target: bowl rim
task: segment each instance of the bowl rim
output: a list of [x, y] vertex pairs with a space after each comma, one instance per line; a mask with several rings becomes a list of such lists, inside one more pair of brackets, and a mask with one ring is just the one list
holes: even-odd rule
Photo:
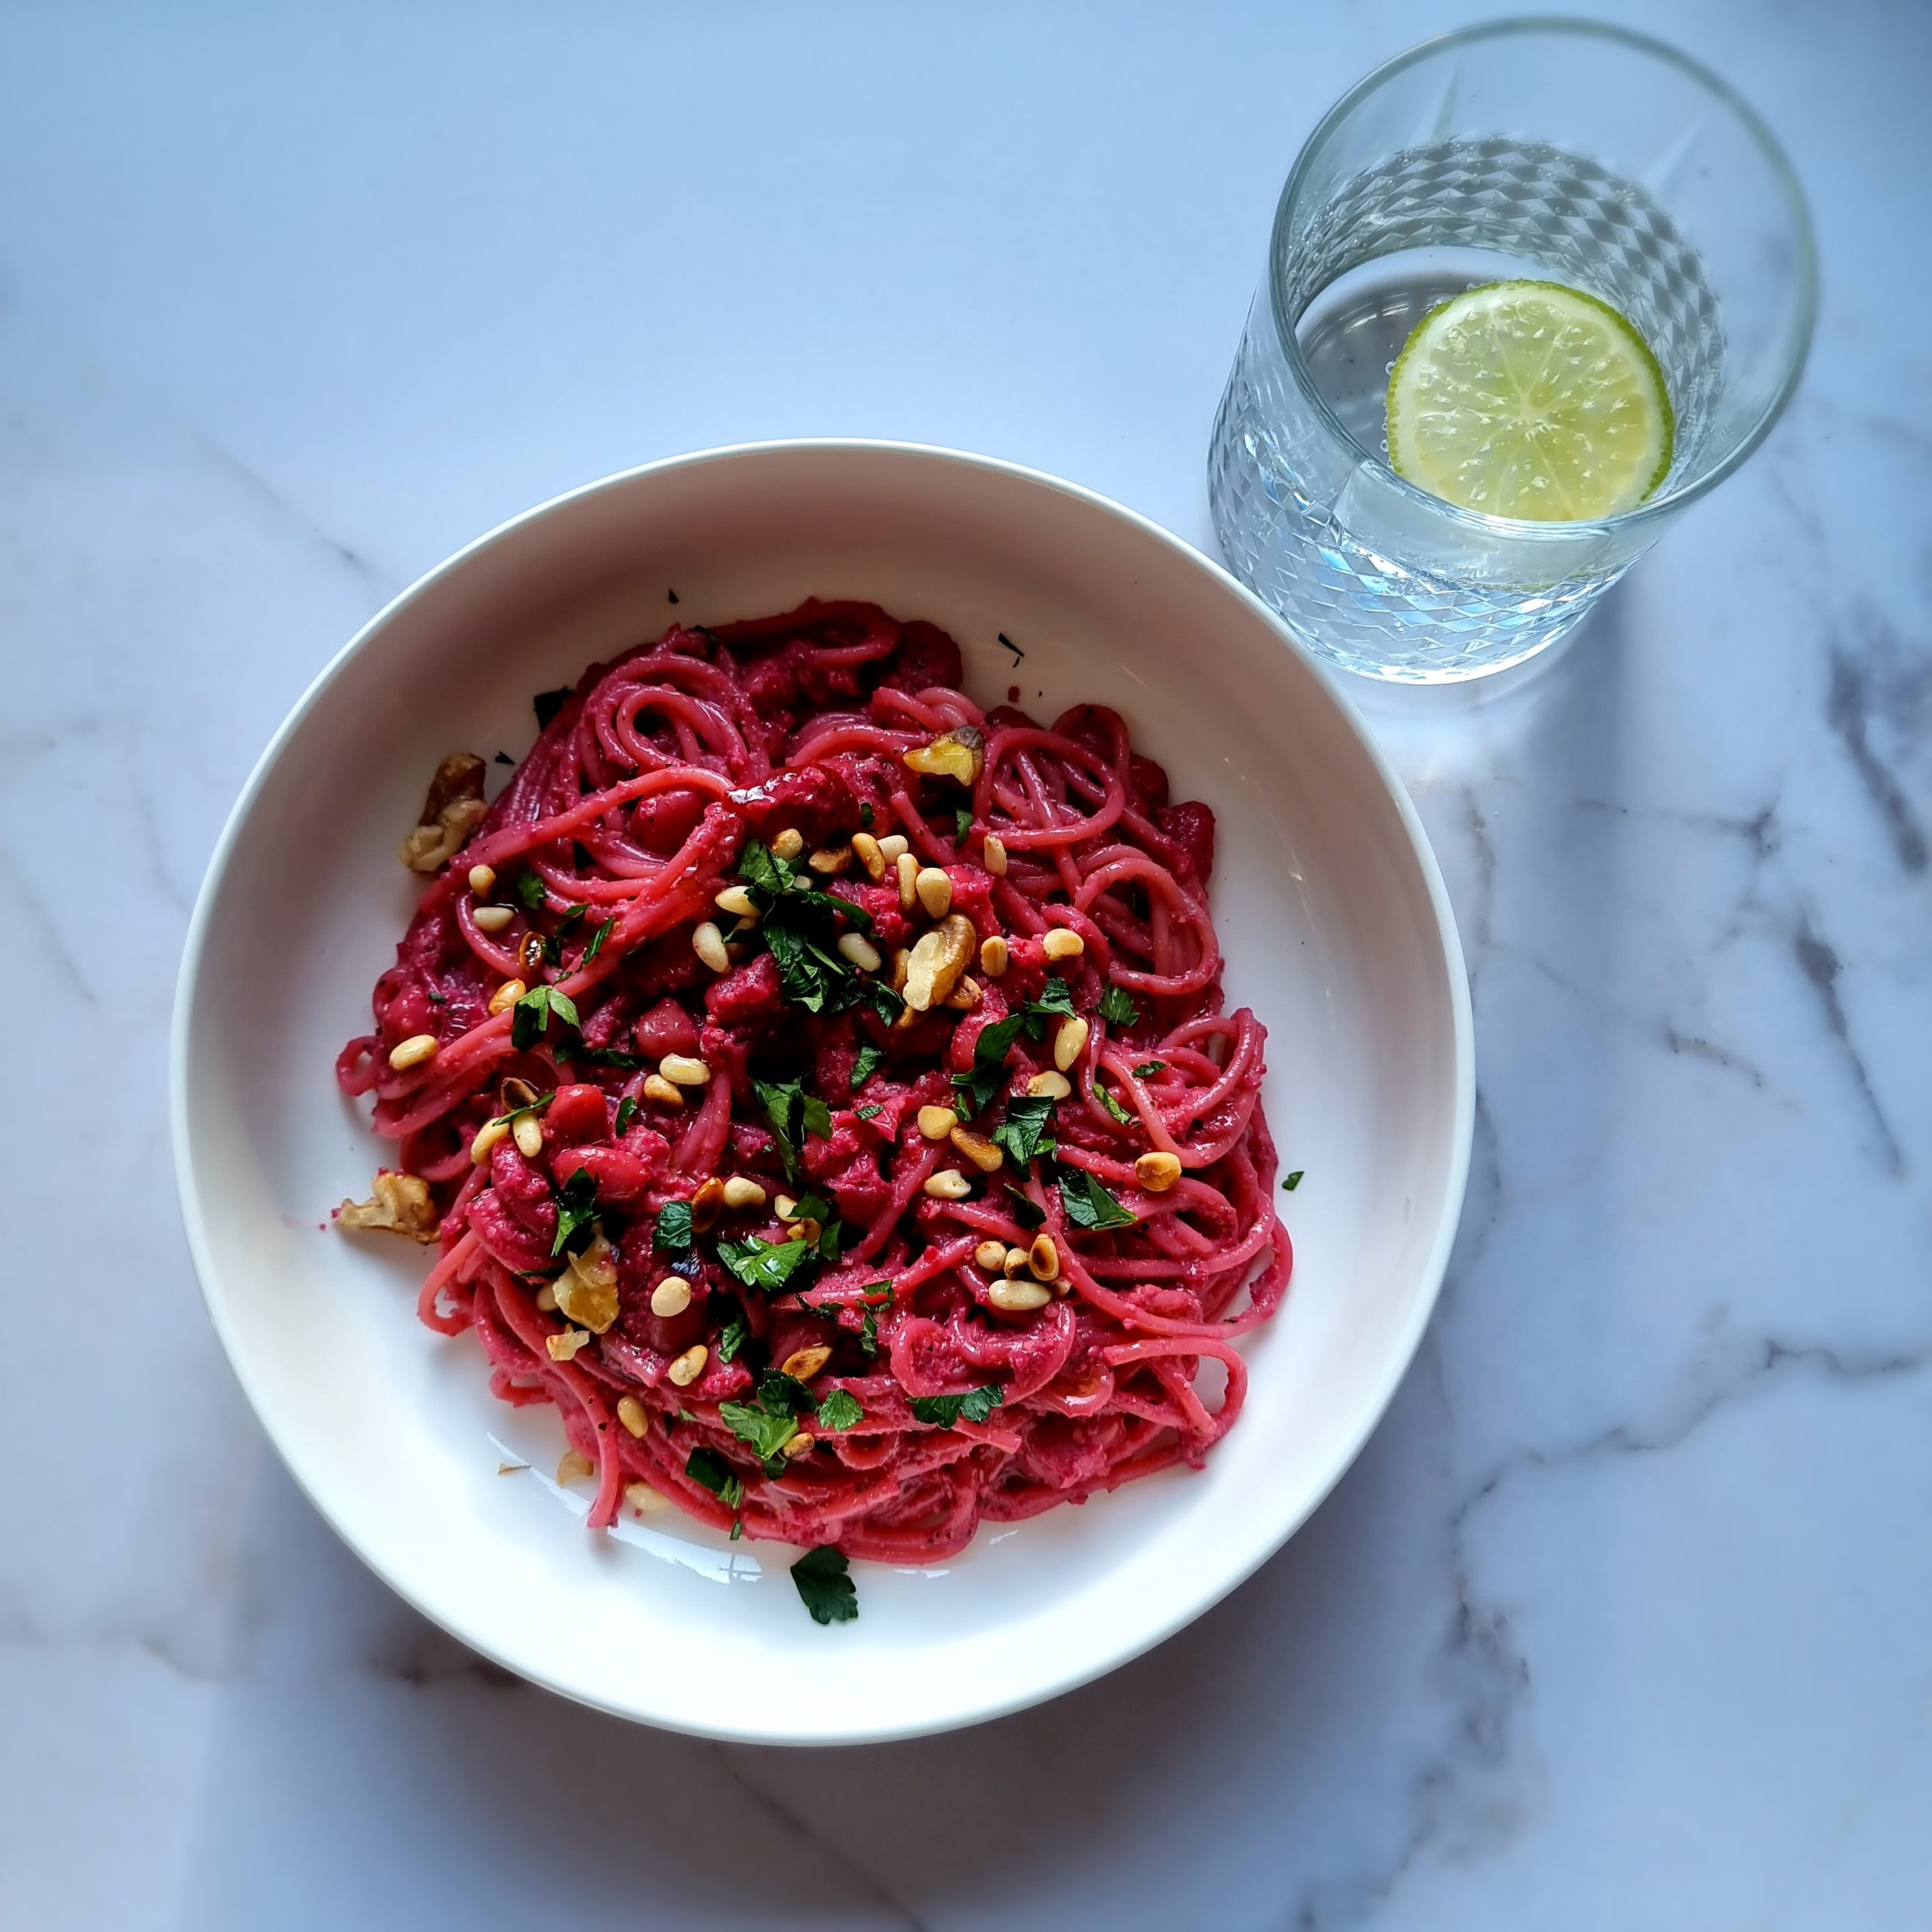
[[[961, 1729], [1045, 1702], [1094, 1681], [1152, 1650], [1218, 1604], [1278, 1552], [1331, 1494], [1381, 1421], [1413, 1361], [1436, 1304], [1462, 1215], [1474, 1134], [1475, 1088], [1472, 1012], [1464, 953], [1441, 872], [1407, 790], [1349, 698], [1272, 611], [1214, 559], [1159, 524], [1100, 492], [1025, 464], [948, 447], [891, 438], [801, 436], [747, 441], [680, 453], [620, 470], [559, 493], [501, 521], [450, 554], [386, 602], [323, 666], [291, 707], [255, 762], [214, 845], [189, 921], [176, 986], [169, 1041], [169, 1129], [179, 1209], [202, 1299], [232, 1373], [285, 1470], [331, 1530], [382, 1583], [429, 1622], [500, 1667], [574, 1703], [653, 1727], [724, 1742], [812, 1747], [881, 1743]], [[1299, 657], [1328, 698], [1394, 804], [1426, 891], [1448, 980], [1455, 1116], [1446, 1183], [1419, 1294], [1398, 1346], [1391, 1350], [1358, 1423], [1318, 1484], [1278, 1529], [1183, 1607], [1070, 1666], [1048, 1685], [984, 1700], [938, 1721], [881, 1721], [803, 1736], [743, 1726], [691, 1726], [588, 1694], [521, 1658], [507, 1657], [473, 1633], [454, 1606], [429, 1602], [371, 1558], [312, 1487], [270, 1405], [264, 1404], [214, 1284], [217, 1273], [195, 1171], [188, 1107], [189, 1027], [214, 912], [242, 831], [282, 756], [336, 678], [395, 618], [478, 556], [526, 527], [565, 512], [577, 501], [652, 476], [770, 457], [864, 453], [967, 469], [1058, 493], [1125, 525], [1138, 538], [1161, 546], [1262, 619], [1281, 646]]]

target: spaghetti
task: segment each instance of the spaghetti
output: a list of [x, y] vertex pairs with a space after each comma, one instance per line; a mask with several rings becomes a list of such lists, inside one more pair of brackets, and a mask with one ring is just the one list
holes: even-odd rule
[[592, 1524], [664, 1498], [721, 1529], [906, 1564], [948, 1557], [987, 1521], [1012, 1521], [1205, 1455], [1240, 1414], [1247, 1377], [1234, 1340], [1272, 1314], [1288, 1284], [1291, 1249], [1272, 1206], [1276, 1157], [1259, 1103], [1266, 1035], [1251, 1011], [1225, 1012], [1208, 892], [1215, 824], [1206, 806], [1168, 800], [1167, 779], [1109, 709], [1080, 705], [1044, 728], [1009, 703], [983, 714], [964, 694], [952, 638], [869, 605], [811, 601], [782, 617], [666, 635], [582, 676], [492, 805], [442, 772], [413, 851], [440, 868], [374, 995], [375, 1029], [343, 1049], [337, 1076], [400, 1152], [361, 1224], [401, 1226], [439, 1244], [419, 1312], [441, 1334], [474, 1333], [504, 1401], [554, 1404], [596, 1484]]

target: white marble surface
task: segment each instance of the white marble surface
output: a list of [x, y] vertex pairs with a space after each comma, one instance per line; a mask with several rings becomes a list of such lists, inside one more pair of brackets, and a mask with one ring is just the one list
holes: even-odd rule
[[178, 1232], [164, 1130], [164, 1035], [186, 912], [221, 819], [260, 746], [318, 665], [392, 592], [476, 531], [563, 486], [659, 454], [751, 436], [823, 431], [897, 435], [989, 450], [1073, 475], [1204, 542], [1204, 445], [1282, 173], [1315, 114], [1371, 63], [1446, 21], [1423, 5], [624, 8], [570, 5], [0, 11], [0, 853], [17, 1119], [3, 1248], [14, 1323], [0, 1368], [0, 1923], [35, 1928], [607, 1925], [1880, 1927], [1932, 1922], [1932, 364], [1924, 220], [1932, 16], [1917, 5], [1644, 4], [1629, 11], [1721, 66], [1789, 138], [1820, 214], [1827, 288], [1801, 398], [1755, 463], [1672, 534], [1546, 675], [1483, 701], [1377, 711], [1449, 873], [1475, 982], [1482, 1099], [1478, 1172], [1441, 1311], [1387, 1423], [1318, 1518], [1234, 1598], [1145, 1660], [1054, 1706], [958, 1737], [828, 1755], [718, 1748], [626, 1728], [503, 1679], [425, 1626], [362, 1571], [294, 1492], [237, 1395], [203, 1318]]

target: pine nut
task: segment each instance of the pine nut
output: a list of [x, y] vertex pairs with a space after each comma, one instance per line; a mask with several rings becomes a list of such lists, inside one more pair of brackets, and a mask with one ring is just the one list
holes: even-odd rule
[[878, 841], [881, 854], [888, 866], [896, 866], [899, 859], [909, 851], [909, 842], [906, 835], [894, 833], [881, 837]]
[[916, 902], [916, 880], [920, 869], [917, 860], [909, 851], [900, 854], [896, 863], [899, 901], [902, 911], [910, 911]]
[[680, 1087], [702, 1087], [709, 1081], [710, 1070], [703, 1060], [685, 1055], [673, 1054], [663, 1056], [659, 1062], [658, 1072], [665, 1079]]
[[983, 1172], [992, 1173], [1000, 1168], [1004, 1163], [1004, 1151], [989, 1138], [956, 1124], [948, 1135], [952, 1145]]
[[480, 863], [472, 867], [468, 874], [468, 883], [472, 893], [479, 898], [487, 899], [494, 889], [497, 875], [493, 868], [486, 864]]
[[635, 1438], [641, 1438], [648, 1431], [648, 1413], [635, 1395], [625, 1395], [620, 1398], [617, 1405], [617, 1414], [622, 1425]]
[[1008, 1251], [1005, 1244], [999, 1241], [989, 1239], [980, 1244], [974, 1252], [974, 1260], [977, 1266], [989, 1274], [996, 1274], [1000, 1271]]
[[803, 850], [804, 842], [801, 833], [795, 827], [787, 827], [780, 830], [771, 841], [770, 849], [777, 857], [788, 861], [795, 860]]
[[1053, 1298], [1051, 1291], [1035, 1281], [1002, 1280], [989, 1285], [986, 1297], [991, 1305], [1004, 1312], [1020, 1313], [1034, 1312], [1047, 1305]]
[[777, 1217], [782, 1223], [792, 1223], [799, 1219], [797, 1201], [791, 1196], [781, 1193], [777, 1197], [774, 1208]]
[[1056, 1067], [1063, 1073], [1072, 1067], [1084, 1050], [1091, 1030], [1087, 1020], [1075, 1014], [1063, 1020], [1056, 1034], [1054, 1044], [1053, 1055]]
[[1066, 1099], [1072, 1092], [1071, 1083], [1061, 1073], [1053, 1071], [1043, 1071], [1030, 1077], [1026, 1087], [1027, 1095], [1034, 1097], [1047, 1097], [1056, 1100]]
[[997, 835], [989, 833], [983, 841], [983, 854], [986, 870], [996, 875], [1004, 875], [1008, 869], [1008, 854], [1004, 842]]
[[952, 1108], [936, 1104], [928, 1104], [920, 1107], [916, 1118], [920, 1134], [928, 1140], [939, 1141], [946, 1140], [959, 1122], [958, 1115]]
[[979, 956], [981, 969], [990, 977], [997, 978], [1005, 974], [1010, 964], [1010, 951], [1007, 940], [999, 935], [992, 935], [982, 943]]
[[655, 1072], [646, 1076], [642, 1084], [641, 1091], [645, 1097], [660, 1104], [681, 1109], [685, 1104], [683, 1094], [679, 1088]]
[[758, 1183], [746, 1177], [734, 1176], [723, 1183], [723, 1200], [728, 1208], [737, 1209], [764, 1205], [767, 1199], [766, 1191]]
[[704, 1344], [694, 1344], [672, 1362], [668, 1371], [669, 1379], [676, 1386], [685, 1388], [694, 1382], [703, 1372], [709, 1356], [709, 1350]]
[[1013, 1246], [1008, 1249], [1001, 1265], [1001, 1273], [1008, 1279], [1011, 1279], [1025, 1272], [1027, 1266], [1027, 1250], [1024, 1245]]
[[810, 1245], [815, 1247], [824, 1231], [819, 1220], [810, 1216], [804, 1216], [789, 1225], [791, 1238], [802, 1240]]
[[495, 1145], [509, 1134], [509, 1125], [500, 1118], [487, 1121], [475, 1137], [471, 1145], [470, 1156], [473, 1164], [480, 1165], [488, 1160]]
[[1170, 1190], [1180, 1178], [1183, 1164], [1175, 1155], [1163, 1151], [1152, 1151], [1140, 1155], [1134, 1162], [1135, 1180], [1149, 1192], [1161, 1193]]
[[485, 905], [475, 908], [472, 914], [472, 921], [479, 931], [489, 934], [501, 931], [509, 926], [515, 916], [513, 909], [504, 906]]
[[808, 1453], [815, 1445], [815, 1438], [808, 1432], [801, 1431], [788, 1440], [783, 1447], [780, 1453], [789, 1461]]
[[849, 869], [853, 855], [850, 844], [839, 847], [823, 848], [813, 853], [808, 861], [810, 870], [824, 876], [839, 876]]
[[743, 884], [733, 884], [715, 894], [714, 904], [721, 910], [739, 918], [756, 918], [758, 909]]
[[785, 1358], [780, 1367], [780, 1372], [802, 1383], [809, 1382], [831, 1359], [832, 1350], [828, 1346], [813, 1345], [795, 1350]]
[[1069, 928], [1059, 928], [1050, 931], [1042, 939], [1042, 951], [1048, 959], [1057, 961], [1080, 956], [1085, 950], [1084, 942], [1079, 933]]
[[915, 874], [915, 890], [919, 902], [928, 915], [935, 918], [943, 918], [950, 909], [952, 897], [952, 884], [948, 874], [939, 867], [929, 866], [918, 869]]
[[503, 982], [492, 995], [488, 1004], [488, 1011], [492, 1016], [502, 1013], [525, 996], [528, 989], [520, 978], [512, 978]]
[[[587, 1479], [595, 1473], [595, 1466], [588, 1457], [574, 1448], [567, 1451], [561, 1459], [557, 1468], [555, 1480], [561, 1487], [577, 1481]], [[562, 1338], [552, 1337], [552, 1342]]]
[[887, 863], [879, 840], [869, 832], [859, 832], [852, 835], [851, 845], [853, 851], [863, 865], [869, 877], [875, 881], [883, 879]]
[[524, 1114], [512, 1124], [512, 1132], [518, 1150], [526, 1159], [534, 1160], [541, 1152], [544, 1143], [541, 1124], [534, 1115]]
[[862, 934], [848, 932], [841, 935], [837, 942], [837, 948], [841, 955], [860, 971], [868, 972], [878, 972], [882, 963], [881, 955], [875, 947]]
[[666, 1506], [666, 1500], [648, 1482], [640, 1480], [625, 1484], [623, 1493], [626, 1506], [639, 1515], [651, 1513]]
[[500, 1104], [503, 1111], [506, 1112], [534, 1106], [539, 1097], [536, 1090], [528, 1081], [512, 1076], [503, 1080], [500, 1088]]
[[709, 1177], [698, 1186], [691, 1200], [691, 1224], [694, 1232], [708, 1232], [714, 1227], [725, 1204], [724, 1184], [716, 1176]]
[[729, 970], [731, 964], [721, 930], [714, 921], [705, 921], [696, 926], [692, 936], [693, 949], [702, 963], [715, 973], [723, 974]]
[[1051, 1237], [1043, 1231], [1036, 1235], [1027, 1253], [1028, 1269], [1037, 1281], [1051, 1283], [1058, 1278], [1061, 1265], [1057, 1248]]
[[692, 1298], [690, 1285], [681, 1278], [673, 1275], [664, 1277], [654, 1287], [649, 1303], [653, 1314], [666, 1319], [682, 1314], [690, 1306]]
[[518, 946], [517, 956], [520, 965], [525, 972], [533, 975], [544, 962], [546, 942], [541, 934], [533, 931], [525, 935]]
[[439, 1048], [439, 1041], [435, 1035], [426, 1033], [408, 1037], [390, 1051], [388, 1060], [393, 1070], [405, 1071], [426, 1063], [434, 1057]]
[[967, 1198], [971, 1194], [971, 1184], [964, 1175], [953, 1169], [942, 1169], [929, 1176], [923, 1184], [923, 1192], [931, 1198], [958, 1201]]

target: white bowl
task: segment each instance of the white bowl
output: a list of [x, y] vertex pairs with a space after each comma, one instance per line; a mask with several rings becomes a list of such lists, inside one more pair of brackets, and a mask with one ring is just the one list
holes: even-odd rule
[[[988, 459], [903, 445], [827, 441], [724, 449], [651, 465], [560, 497], [478, 540], [395, 600], [323, 672], [261, 758], [215, 852], [187, 940], [174, 1035], [174, 1137], [186, 1226], [214, 1322], [263, 1425], [316, 1507], [379, 1575], [429, 1617], [499, 1663], [586, 1704], [678, 1730], [741, 1740], [826, 1743], [907, 1737], [1010, 1712], [1092, 1678], [1164, 1638], [1249, 1575], [1305, 1519], [1357, 1454], [1410, 1362], [1438, 1291], [1463, 1192], [1474, 1100], [1468, 992], [1443, 885], [1410, 804], [1355, 718], [1264, 607], [1192, 549], [1124, 509], [1066, 483]], [[331, 1229], [329, 1210], [365, 1186], [382, 1151], [334, 1084], [337, 1048], [368, 1025], [369, 990], [408, 919], [417, 883], [394, 857], [436, 760], [454, 748], [521, 755], [534, 736], [530, 697], [666, 625], [687, 621], [758, 616], [818, 595], [863, 598], [945, 626], [962, 645], [969, 688], [989, 703], [1012, 686], [1041, 715], [1082, 698], [1118, 707], [1141, 748], [1220, 815], [1214, 898], [1230, 1002], [1252, 1004], [1269, 1029], [1266, 1112], [1299, 1190], [1279, 1197], [1298, 1258], [1279, 1315], [1244, 1344], [1253, 1372], [1247, 1409], [1201, 1472], [1171, 1472], [1017, 1525], [989, 1526], [958, 1559], [918, 1571], [858, 1564], [859, 1620], [823, 1629], [807, 1617], [786, 1572], [792, 1549], [724, 1540], [669, 1510], [598, 1536], [583, 1528], [584, 1497], [550, 1480], [565, 1441], [555, 1414], [498, 1405], [474, 1341], [439, 1340], [412, 1312], [429, 1250]]]

